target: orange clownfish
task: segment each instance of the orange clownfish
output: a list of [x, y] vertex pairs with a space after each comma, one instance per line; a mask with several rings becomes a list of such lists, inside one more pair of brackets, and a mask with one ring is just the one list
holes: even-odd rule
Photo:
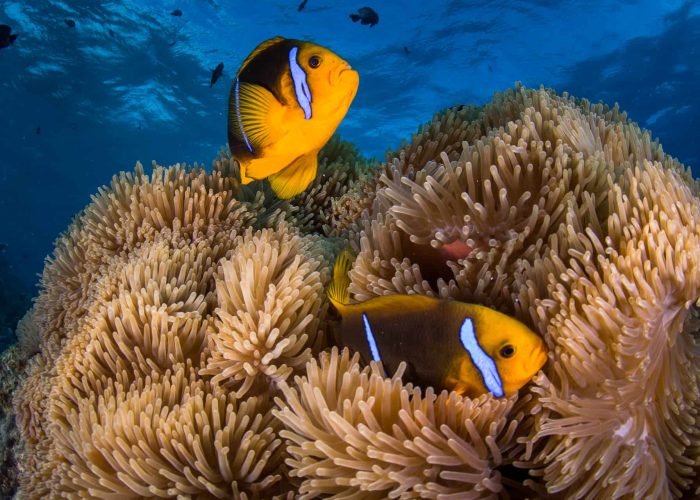
[[344, 60], [326, 48], [307, 42], [276, 37], [260, 44], [243, 63], [233, 82], [229, 100], [228, 137], [231, 154], [240, 164], [241, 183], [247, 184], [255, 180], [268, 179], [273, 190], [279, 198], [288, 199], [304, 191], [317, 175], [317, 153], [326, 144], [344, 117], [356, 93], [359, 82], [358, 73]]
[[407, 362], [406, 380], [424, 387], [432, 386], [438, 390], [444, 389], [453, 390], [462, 395], [473, 397], [489, 392], [498, 397], [509, 396], [528, 383], [546, 362], [547, 356], [543, 340], [519, 320], [484, 306], [419, 295], [390, 295], [378, 297], [356, 304], [349, 304], [348, 273], [352, 265], [352, 256], [348, 250], [339, 255], [334, 268], [333, 280], [326, 293], [341, 317], [340, 329], [335, 333], [338, 342], [359, 352], [365, 361], [381, 361], [388, 372], [394, 372], [402, 361]]

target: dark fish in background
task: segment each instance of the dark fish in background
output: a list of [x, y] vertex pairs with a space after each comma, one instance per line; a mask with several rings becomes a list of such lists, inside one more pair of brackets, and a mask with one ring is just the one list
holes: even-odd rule
[[76, 25], [75, 21], [71, 19], [65, 19], [64, 21], [67, 26], [71, 28], [74, 28]]
[[37, 135], [41, 133], [41, 126], [39, 126], [41, 125], [37, 126], [36, 131], [36, 133]]
[[109, 35], [113, 38], [115, 37], [115, 34], [112, 29], [109, 29], [108, 31]]
[[174, 41], [168, 44], [169, 47], [173, 47], [176, 43], [176, 41]]
[[407, 55], [409, 55], [410, 51], [409, 51], [408, 47], [404, 46], [403, 47], [404, 53]]
[[11, 34], [12, 29], [9, 25], [1, 24], [0, 27], [0, 49], [5, 48], [14, 43], [18, 36], [18, 34]]
[[304, 9], [306, 5], [308, 0], [304, 0], [299, 4], [298, 8], [298, 12], [300, 12]]
[[358, 21], [363, 25], [369, 25], [371, 28], [379, 22], [379, 17], [376, 11], [369, 7], [363, 7], [358, 10], [356, 14], [350, 14], [350, 17], [354, 23]]
[[220, 62], [212, 72], [211, 80], [210, 84], [210, 88], [213, 87], [213, 86], [222, 74], [223, 73], [224, 63]]
[[183, 13], [180, 9], [176, 9], [171, 12], [171, 16], [179, 17], [183, 15]]

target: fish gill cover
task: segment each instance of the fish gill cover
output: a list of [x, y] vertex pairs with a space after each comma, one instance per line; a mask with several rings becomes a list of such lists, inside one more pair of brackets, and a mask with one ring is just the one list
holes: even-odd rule
[[[0, 61], [0, 103], [4, 125], [0, 141], [0, 259], [4, 318], [14, 324], [22, 286], [32, 286], [48, 254], [35, 303], [16, 328], [19, 339], [0, 359], [2, 493], [34, 498], [50, 495], [135, 497], [191, 495], [258, 497], [354, 494], [367, 498], [469, 494], [475, 497], [559, 494], [592, 498], [611, 496], [670, 498], [697, 495], [700, 442], [698, 376], [698, 185], [684, 165], [698, 168], [698, 51], [700, 10], [697, 2], [524, 2], [418, 1], [347, 5], [334, 2], [259, 2], [242, 7], [215, 0], [176, 2], [47, 2], [0, 1]], [[414, 387], [377, 365], [365, 366], [347, 350], [330, 349], [334, 317], [325, 296], [334, 256], [348, 244], [359, 254], [350, 273], [352, 302], [393, 293], [416, 293], [487, 305], [519, 319], [544, 338], [551, 356], [543, 371], [516, 397], [467, 399], [435, 388]], [[240, 186], [238, 165], [222, 150], [211, 169], [184, 165], [211, 158], [226, 140], [227, 98], [234, 72], [255, 45], [277, 34], [330, 46], [360, 73], [360, 89], [339, 131], [319, 154], [318, 174], [306, 191], [288, 201], [277, 200], [264, 180]], [[352, 22], [365, 6], [376, 12], [376, 22]], [[178, 165], [146, 172], [135, 160]], [[570, 98], [566, 93], [620, 105], [621, 109]], [[664, 150], [636, 122], [660, 137]]]

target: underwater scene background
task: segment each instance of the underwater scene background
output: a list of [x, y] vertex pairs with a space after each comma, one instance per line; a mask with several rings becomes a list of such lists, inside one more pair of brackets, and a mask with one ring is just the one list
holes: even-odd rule
[[[309, 40], [327, 46], [349, 61], [360, 72], [361, 84], [351, 111], [338, 129], [342, 137], [356, 144], [364, 156], [381, 158], [440, 110], [457, 104], [481, 104], [518, 81], [529, 87], [543, 85], [593, 101], [618, 102], [631, 118], [651, 130], [669, 152], [694, 169], [700, 162], [700, 146], [694, 138], [698, 117], [698, 94], [699, 9], [697, 1], [595, 1], [591, 2], [503, 1], [384, 1], [376, 5], [381, 21], [372, 28], [351, 22], [348, 15], [361, 6], [345, 2], [308, 1], [301, 13], [296, 1], [227, 2], [193, 0], [181, 2], [0, 1], [0, 22], [12, 26], [19, 39], [1, 53], [0, 107], [4, 123], [0, 144], [0, 210], [9, 216], [0, 218], [0, 243], [8, 244], [1, 256], [25, 287], [33, 286], [55, 238], [93, 192], [117, 171], [133, 168], [134, 162], [170, 164], [178, 162], [209, 164], [226, 139], [227, 103], [231, 80], [241, 62], [259, 42], [276, 35]], [[223, 61], [226, 76], [210, 89], [210, 70]], [[66, 18], [76, 20], [74, 29], [65, 24]], [[170, 15], [178, 7], [183, 16]]]
[[[316, 0], [240, 2], [201, 0], [135, 2], [0, 0], [0, 24], [12, 27], [0, 39], [0, 349], [7, 349], [0, 364], [0, 493], [25, 498], [63, 496], [278, 498], [354, 495], [358, 498], [472, 496], [691, 498], [700, 493], [700, 411], [698, 330], [700, 207], [696, 177], [700, 174], [700, 1], [378, 1], [373, 4]], [[349, 293], [355, 303], [393, 294], [416, 294], [486, 305], [521, 321], [546, 342], [550, 361], [516, 397], [469, 397], [412, 384], [331, 346], [335, 317], [325, 296], [336, 254], [347, 245], [358, 254], [349, 275]], [[348, 61], [360, 76], [357, 93], [335, 136], [319, 155], [319, 175], [304, 195], [280, 203], [264, 181], [244, 186], [227, 146], [228, 95], [238, 68], [259, 43], [277, 35], [321, 44]], [[370, 25], [350, 18], [367, 5], [379, 15]], [[223, 73], [215, 82], [212, 73], [223, 62]]]

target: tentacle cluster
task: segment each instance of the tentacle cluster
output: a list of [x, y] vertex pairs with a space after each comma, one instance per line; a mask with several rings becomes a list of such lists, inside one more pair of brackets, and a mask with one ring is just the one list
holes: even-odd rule
[[[580, 498], [635, 497], [676, 498], [700, 494], [700, 346], [700, 187], [687, 171], [620, 110], [540, 89], [515, 87], [481, 108], [455, 107], [438, 115], [376, 169], [366, 168], [353, 147], [334, 139], [321, 154], [318, 178], [308, 191], [283, 203], [259, 186], [239, 186], [235, 161], [221, 157], [212, 172], [179, 166], [122, 174], [99, 193], [62, 236], [46, 266], [36, 306], [22, 323], [23, 351], [36, 354], [14, 402], [21, 442], [20, 494], [32, 497], [221, 497], [340, 496], [356, 498], [481, 497], [556, 494]], [[549, 348], [549, 363], [518, 396], [500, 400], [487, 395], [475, 400], [402, 383], [401, 372], [387, 376], [378, 365], [362, 366], [349, 350], [328, 349], [330, 319], [324, 292], [335, 253], [349, 244], [359, 253], [350, 274], [351, 299], [358, 302], [389, 294], [422, 294], [487, 305], [517, 317], [543, 336]], [[531, 478], [523, 483], [516, 468], [527, 469]]]

